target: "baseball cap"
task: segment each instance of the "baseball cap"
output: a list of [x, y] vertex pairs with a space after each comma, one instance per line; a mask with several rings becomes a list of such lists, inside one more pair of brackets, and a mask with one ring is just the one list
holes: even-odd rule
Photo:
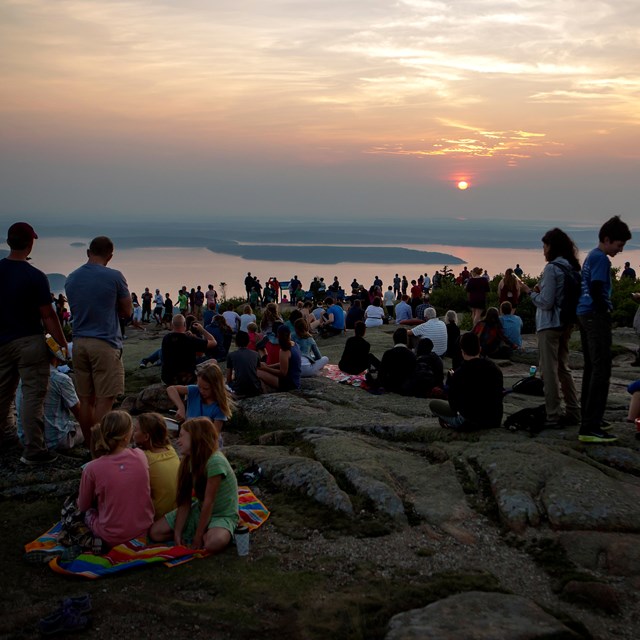
[[31, 225], [25, 222], [17, 222], [10, 226], [7, 236], [8, 240], [25, 241], [38, 238], [38, 236]]

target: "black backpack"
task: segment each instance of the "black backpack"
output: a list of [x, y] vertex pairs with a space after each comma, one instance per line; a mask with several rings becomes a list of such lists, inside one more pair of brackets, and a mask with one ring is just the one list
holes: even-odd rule
[[563, 282], [563, 297], [560, 306], [560, 320], [564, 328], [573, 324], [577, 321], [577, 307], [581, 292], [582, 279], [580, 271], [557, 262], [552, 263], [561, 269], [564, 275]]
[[537, 435], [544, 427], [546, 416], [546, 408], [544, 404], [537, 407], [527, 407], [522, 409], [507, 417], [504, 423], [505, 428], [511, 431], [517, 431], [521, 430], [526, 431], [532, 436]]

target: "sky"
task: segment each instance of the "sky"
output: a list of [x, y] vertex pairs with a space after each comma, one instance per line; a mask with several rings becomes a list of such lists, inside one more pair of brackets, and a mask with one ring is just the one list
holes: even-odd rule
[[[451, 217], [599, 222], [617, 213], [633, 225], [640, 199], [640, 4], [635, 0], [447, 0], [182, 0], [178, 1], [0, 0], [0, 217], [59, 220], [167, 220], [260, 217], [350, 219]], [[463, 179], [469, 186], [464, 192], [456, 187]]]

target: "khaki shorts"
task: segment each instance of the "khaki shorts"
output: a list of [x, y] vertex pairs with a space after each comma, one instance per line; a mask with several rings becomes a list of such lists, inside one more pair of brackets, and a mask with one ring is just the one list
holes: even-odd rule
[[122, 361], [122, 350], [109, 345], [106, 341], [94, 338], [79, 337], [73, 340], [73, 364], [78, 396], [86, 397], [106, 398], [120, 396], [124, 391], [124, 369]]

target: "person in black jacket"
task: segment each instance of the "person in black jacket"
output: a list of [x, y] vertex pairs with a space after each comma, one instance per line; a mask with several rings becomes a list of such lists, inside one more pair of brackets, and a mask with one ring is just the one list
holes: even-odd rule
[[385, 391], [398, 393], [404, 395], [410, 395], [411, 391], [411, 381], [416, 365], [416, 356], [407, 346], [408, 338], [407, 329], [403, 327], [396, 329], [393, 335], [394, 346], [385, 352], [379, 365], [379, 385], [385, 389]]
[[460, 343], [463, 359], [462, 365], [454, 372], [450, 372], [448, 384], [448, 401], [434, 399], [430, 403], [430, 409], [433, 415], [438, 418], [441, 426], [462, 431], [499, 427], [502, 421], [503, 409], [503, 376], [501, 371], [490, 359], [480, 358], [480, 347], [478, 336], [471, 331], [461, 335]]
[[340, 370], [351, 375], [357, 375], [368, 369], [370, 362], [370, 344], [364, 337], [366, 330], [366, 324], [362, 321], [357, 321], [354, 327], [355, 335], [347, 339], [343, 353], [338, 365]]

